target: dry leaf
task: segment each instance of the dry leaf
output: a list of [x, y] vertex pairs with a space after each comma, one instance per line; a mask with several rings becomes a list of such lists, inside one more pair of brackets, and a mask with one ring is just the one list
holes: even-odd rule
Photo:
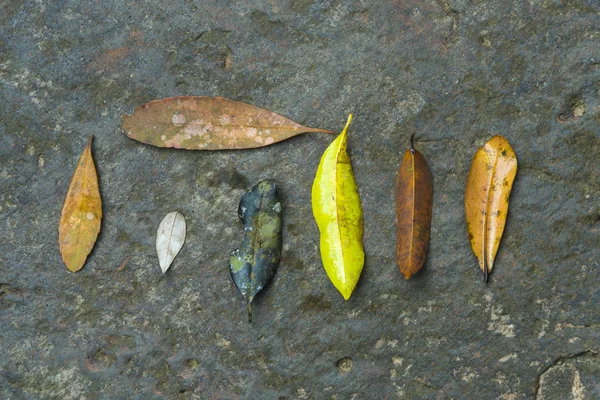
[[231, 252], [229, 266], [232, 278], [239, 290], [246, 299], [248, 314], [248, 321], [252, 322], [252, 311], [251, 306], [255, 296], [267, 285], [276, 272], [280, 258], [282, 245], [281, 228], [281, 205], [278, 199], [276, 183], [271, 180], [264, 180], [255, 185], [252, 189], [242, 196], [238, 210], [238, 214], [244, 225], [245, 236], [241, 248]]
[[243, 149], [266, 146], [305, 132], [318, 132], [331, 133], [331, 131], [306, 127], [273, 112], [248, 104], [218, 97], [203, 97], [181, 96], [153, 101], [136, 108], [132, 115], [123, 115], [123, 128], [130, 138], [153, 146], [194, 150]]
[[489, 274], [492, 270], [495, 258], [504, 229], [508, 211], [510, 193], [517, 170], [517, 161], [515, 153], [504, 137], [497, 135], [492, 138], [482, 147], [477, 151], [472, 161], [465, 192], [465, 212], [470, 241], [473, 252], [479, 261], [479, 265], [484, 275], [484, 280], [487, 281]]
[[79, 271], [83, 266], [94, 245], [101, 227], [102, 207], [97, 176], [91, 151], [92, 138], [91, 136], [88, 143], [80, 158], [76, 169], [71, 181], [63, 207], [59, 228], [59, 242], [62, 258], [68, 269], [73, 272]]
[[160, 267], [163, 273], [167, 271], [184, 244], [186, 236], [186, 225], [184, 217], [179, 211], [174, 211], [166, 215], [161, 222], [157, 231], [156, 246]]
[[359, 279], [364, 264], [363, 235], [363, 217], [358, 190], [354, 178], [350, 159], [346, 150], [347, 142], [347, 131], [352, 119], [351, 114], [343, 131], [329, 146], [324, 153], [319, 164], [312, 189], [312, 209], [320, 234], [320, 249], [323, 265], [331, 281], [345, 299], [349, 299]]
[[426, 258], [431, 226], [433, 195], [433, 184], [431, 174], [427, 164], [422, 155], [414, 149], [413, 142], [411, 136], [411, 148], [405, 152], [397, 177], [395, 189], [395, 199], [397, 234], [396, 258], [398, 267], [406, 280], [422, 268]]

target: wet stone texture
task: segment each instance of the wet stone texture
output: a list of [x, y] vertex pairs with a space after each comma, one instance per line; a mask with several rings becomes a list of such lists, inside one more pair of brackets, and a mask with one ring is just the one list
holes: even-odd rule
[[[5, 0], [0, 7], [0, 399], [600, 399], [600, 293], [598, 282], [600, 230], [600, 7], [596, 0], [457, 0], [349, 1], [329, 0], [235, 1], [43, 1]], [[334, 136], [312, 132], [259, 150], [202, 152], [154, 148], [129, 139], [121, 130], [121, 115], [150, 100], [177, 95], [221, 96], [267, 108], [305, 125], [340, 131], [350, 111], [355, 115], [348, 142], [364, 210], [366, 265], [351, 300], [345, 302], [326, 277], [319, 258], [317, 229], [310, 209], [310, 189], [319, 158]], [[468, 242], [463, 206], [463, 192], [472, 155], [493, 134], [505, 135], [520, 160], [506, 228], [489, 284], [484, 284]], [[269, 287], [254, 302], [259, 311], [249, 326], [241, 296], [229, 277], [228, 253], [242, 238], [236, 209], [241, 195], [265, 177], [276, 180], [283, 209], [283, 248], [279, 269]], [[393, 187], [401, 156], [415, 132], [415, 146], [428, 161], [434, 180], [434, 210], [429, 255], [423, 271], [406, 282], [395, 267]], [[73, 275], [62, 263], [58, 248], [58, 224], [63, 201], [78, 157], [92, 134], [105, 214], [99, 239], [83, 271]], [[188, 221], [187, 242], [167, 274], [161, 275], [154, 247], [156, 230], [163, 215], [179, 209]]]

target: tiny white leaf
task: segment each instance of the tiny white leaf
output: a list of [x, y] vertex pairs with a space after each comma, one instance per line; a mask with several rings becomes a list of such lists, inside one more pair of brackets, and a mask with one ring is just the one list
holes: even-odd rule
[[186, 225], [184, 217], [180, 212], [175, 211], [166, 215], [161, 222], [157, 231], [156, 248], [161, 269], [164, 274], [167, 271], [174, 259], [183, 246], [186, 236]]

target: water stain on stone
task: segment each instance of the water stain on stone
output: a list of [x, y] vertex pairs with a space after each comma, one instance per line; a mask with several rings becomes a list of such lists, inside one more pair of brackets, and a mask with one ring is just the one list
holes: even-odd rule
[[297, 29], [278, 20], [271, 20], [268, 14], [255, 10], [249, 14], [252, 24], [263, 37], [274, 42], [295, 43], [300, 43], [304, 44], [311, 43], [324, 43], [325, 39], [315, 35], [311, 35], [301, 29]]
[[231, 188], [236, 189], [245, 189], [249, 186], [249, 182], [248, 178], [239, 172], [237, 170], [234, 166], [230, 165], [227, 168], [218, 170], [213, 174], [206, 179], [206, 184], [211, 187], [217, 187], [224, 183], [228, 184]]
[[111, 367], [114, 363], [116, 359], [115, 355], [109, 354], [104, 348], [100, 348], [87, 356], [85, 363], [87, 369], [93, 372], [97, 372]]
[[291, 224], [287, 224], [286, 229], [287, 227], [287, 233], [291, 236], [298, 236], [300, 232], [300, 231], [297, 225], [295, 224], [289, 223]]
[[288, 254], [291, 252], [286, 252], [286, 253], [285, 257], [281, 259], [281, 264], [287, 267], [290, 267], [296, 270], [303, 270], [304, 268], [304, 262], [299, 258], [292, 256], [294, 255]]
[[100, 71], [110, 69], [118, 65], [134, 51], [139, 51], [139, 49], [144, 42], [142, 32], [134, 29], [130, 32], [123, 45], [119, 47], [110, 49], [102, 49], [96, 53], [94, 59], [87, 68], [89, 68]]
[[261, 34], [266, 37], [278, 40], [281, 40], [286, 33], [285, 25], [280, 21], [272, 21], [266, 13], [259, 11], [255, 10], [250, 13], [250, 17], [254, 24], [258, 29]]
[[299, 13], [304, 14], [308, 9], [314, 2], [314, 0], [292, 0], [292, 1], [289, 6], [292, 11]]
[[107, 337], [108, 346], [107, 349], [121, 353], [133, 350], [136, 348], [135, 338], [133, 336], [125, 335], [111, 335]]
[[319, 296], [309, 295], [304, 297], [303, 301], [300, 307], [303, 312], [327, 311], [331, 309], [331, 303], [325, 300]]
[[[193, 46], [197, 46], [193, 51], [193, 53], [201, 56], [207, 63], [225, 68], [226, 70], [230, 68], [232, 59], [232, 50], [227, 44], [227, 38], [230, 31], [217, 29], [202, 32], [194, 37], [192, 42], [194, 42]], [[175, 64], [177, 61], [177, 57], [175, 57]]]

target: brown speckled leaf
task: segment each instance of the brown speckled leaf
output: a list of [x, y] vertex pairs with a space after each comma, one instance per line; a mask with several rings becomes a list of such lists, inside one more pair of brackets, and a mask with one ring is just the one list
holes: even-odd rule
[[411, 141], [411, 148], [405, 152], [398, 174], [395, 189], [395, 199], [397, 234], [397, 266], [407, 280], [422, 268], [426, 258], [432, 218], [433, 186], [431, 173], [424, 158], [413, 146]]
[[171, 147], [192, 150], [211, 150], [256, 148], [272, 144], [302, 133], [311, 132], [332, 133], [326, 130], [306, 127], [273, 112], [248, 104], [219, 97], [203, 97], [181, 96], [153, 101], [136, 108], [132, 115], [123, 115], [123, 128], [129, 137], [144, 143], [160, 147]]

